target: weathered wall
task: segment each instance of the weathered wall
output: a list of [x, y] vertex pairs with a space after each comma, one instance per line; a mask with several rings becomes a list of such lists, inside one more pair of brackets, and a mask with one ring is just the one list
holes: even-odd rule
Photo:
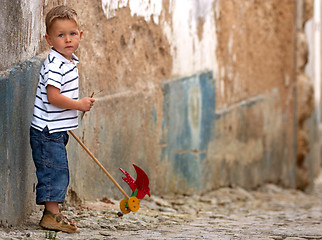
[[[1, 145], [1, 195], [0, 220], [3, 225], [17, 224], [34, 205], [33, 186], [36, 182], [29, 146], [28, 131], [38, 70], [43, 55], [34, 56], [39, 53], [46, 53], [48, 48], [43, 38], [44, 28], [42, 19], [51, 7], [58, 4], [67, 4], [73, 6], [79, 14], [81, 28], [85, 31], [77, 54], [81, 60], [79, 66], [80, 74], [81, 96], [87, 96], [94, 90], [96, 100], [94, 108], [84, 118], [75, 132], [122, 186], [129, 192], [129, 187], [122, 183], [120, 166], [135, 176], [131, 163], [136, 163], [145, 170], [150, 178], [151, 194], [177, 193], [200, 193], [222, 186], [238, 185], [248, 188], [256, 187], [266, 182], [271, 182], [290, 187], [299, 187], [298, 175], [299, 155], [305, 159], [301, 162], [307, 167], [308, 184], [312, 183], [313, 148], [306, 148], [314, 143], [315, 138], [305, 138], [305, 151], [299, 151], [298, 136], [307, 136], [308, 131], [314, 132], [315, 124], [304, 125], [311, 113], [309, 101], [312, 91], [297, 91], [300, 89], [311, 89], [309, 85], [298, 80], [298, 54], [305, 46], [298, 45], [296, 21], [306, 5], [299, 6], [297, 1], [247, 1], [227, 0], [172, 1], [162, 0], [144, 1], [128, 0], [78, 1], [74, 0], [36, 1], [21, 1], [7, 1], [0, 7], [1, 17], [14, 11], [18, 12], [17, 21], [10, 19], [11, 26], [0, 25], [6, 35], [0, 36], [2, 50], [0, 61], [0, 83], [3, 87], [0, 91], [0, 99], [9, 104], [2, 105], [0, 117], [4, 124], [1, 130], [4, 136]], [[71, 176], [69, 200], [92, 200], [106, 196], [121, 198], [121, 194], [76, 142], [71, 137], [68, 147]], [[15, 198], [20, 199], [13, 208], [8, 208]], [[10, 42], [7, 35], [12, 32], [14, 37]], [[307, 112], [299, 115], [299, 106]], [[5, 61], [4, 54], [9, 55], [10, 61]], [[25, 104], [19, 104], [23, 97]]]
[[30, 1], [24, 0], [5, 0], [1, 1], [0, 12], [0, 28], [2, 32], [1, 34], [0, 55], [0, 70], [4, 70], [15, 64], [21, 63], [35, 56], [39, 50], [39, 42], [42, 37], [44, 27], [42, 15], [43, 14], [42, 7], [42, 0], [36, 0]]
[[[304, 16], [304, 20], [307, 20], [305, 24], [305, 34], [307, 37], [307, 41], [304, 42], [309, 46], [306, 49], [304, 56], [307, 61], [305, 68], [305, 72], [309, 77], [310, 82], [314, 87], [314, 111], [310, 118], [310, 120], [306, 121], [305, 125], [309, 125], [309, 141], [315, 143], [309, 147], [314, 148], [314, 150], [309, 152], [306, 158], [308, 158], [311, 163], [310, 159], [314, 159], [313, 163], [308, 165], [315, 174], [312, 177], [318, 176], [321, 164], [321, 144], [320, 140], [321, 130], [321, 83], [322, 76], [321, 55], [321, 42], [322, 44], [321, 32], [322, 6], [320, 1], [310, 1], [311, 4], [315, 4], [313, 9], [307, 8], [308, 10]], [[312, 128], [312, 125], [319, 125], [319, 131], [315, 130], [318, 128]], [[312, 18], [309, 17], [313, 14]]]
[[221, 184], [240, 184], [252, 187], [256, 186], [264, 181], [278, 182], [282, 184], [290, 186], [294, 185], [294, 162], [296, 131], [294, 123], [295, 97], [294, 46], [295, 42], [294, 35], [295, 1], [247, 1], [242, 4], [237, 1], [219, 1], [220, 10], [217, 15], [217, 22], [218, 40], [217, 55], [219, 59], [218, 88], [218, 107], [225, 117], [220, 119], [218, 123], [222, 123], [225, 128], [221, 129], [220, 139], [213, 142], [213, 146], [223, 146], [218, 153], [211, 156], [211, 158], [220, 158], [215, 161], [218, 173], [216, 177]]
[[20, 223], [31, 211], [35, 205], [34, 200], [35, 176], [34, 169], [30, 154], [29, 139], [29, 129], [34, 98], [34, 92], [40, 64], [42, 57], [34, 57], [38, 50], [39, 41], [42, 36], [40, 31], [42, 27], [42, 1], [2, 1], [0, 7], [0, 28], [2, 33], [0, 37], [0, 98], [1, 102], [0, 111], [0, 132], [1, 136], [0, 145], [0, 225], [14, 225]]
[[39, 69], [40, 59], [34, 58], [0, 73], [0, 98], [1, 102], [0, 113], [1, 122], [0, 129], [1, 134], [0, 147], [1, 145], [0, 158], [0, 223], [5, 225], [10, 224], [17, 224], [32, 210], [35, 204], [34, 201], [35, 177], [34, 168], [30, 156], [31, 153], [29, 145], [29, 129], [31, 116], [28, 112], [32, 110], [34, 98], [32, 95], [36, 86], [36, 82], [31, 80], [37, 78]]

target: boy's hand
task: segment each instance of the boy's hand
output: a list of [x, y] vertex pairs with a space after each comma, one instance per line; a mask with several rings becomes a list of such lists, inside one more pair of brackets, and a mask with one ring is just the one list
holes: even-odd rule
[[90, 97], [85, 97], [79, 100], [75, 100], [67, 97], [61, 94], [60, 93], [60, 89], [57, 88], [51, 85], [47, 85], [47, 98], [49, 102], [57, 107], [66, 109], [70, 109], [79, 110], [85, 112], [90, 110], [93, 105], [95, 101], [95, 99]]
[[79, 102], [79, 106], [78, 110], [82, 111], [86, 112], [84, 111], [89, 111], [93, 105], [95, 101], [95, 99], [93, 98], [87, 97], [85, 97], [81, 99], [77, 102]]

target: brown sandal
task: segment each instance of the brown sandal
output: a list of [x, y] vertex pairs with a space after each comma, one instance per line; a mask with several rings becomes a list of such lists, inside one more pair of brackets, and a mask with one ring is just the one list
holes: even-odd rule
[[74, 222], [74, 221], [69, 220], [67, 217], [60, 213], [58, 214], [54, 214], [47, 210], [45, 210], [43, 214], [43, 216], [40, 222], [40, 226], [44, 228], [52, 230], [63, 231], [69, 233], [79, 233], [79, 229], [76, 226]]

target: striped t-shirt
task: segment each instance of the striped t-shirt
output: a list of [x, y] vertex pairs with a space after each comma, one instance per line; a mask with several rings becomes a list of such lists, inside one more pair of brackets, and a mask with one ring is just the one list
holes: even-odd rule
[[45, 60], [41, 68], [34, 106], [34, 112], [31, 126], [41, 132], [47, 125], [50, 133], [75, 129], [78, 127], [78, 110], [65, 109], [59, 108], [49, 103], [47, 97], [47, 85], [51, 85], [59, 89], [61, 94], [72, 99], [78, 100], [79, 91], [78, 82], [79, 82], [78, 75], [78, 70], [76, 64], [79, 62], [77, 57], [73, 54], [73, 61], [68, 60], [52, 48], [48, 56]]

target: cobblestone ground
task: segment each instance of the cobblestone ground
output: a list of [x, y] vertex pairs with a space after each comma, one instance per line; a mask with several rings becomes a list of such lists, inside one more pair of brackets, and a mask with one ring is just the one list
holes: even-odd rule
[[[246, 191], [240, 188], [224, 188], [214, 191], [202, 196], [170, 196], [160, 197], [152, 196], [141, 201], [141, 206], [138, 212], [120, 216], [118, 202], [113, 200], [114, 204], [102, 201], [86, 203], [77, 208], [69, 207], [63, 213], [69, 217], [75, 219], [81, 229], [80, 234], [69, 234], [58, 232], [56, 239], [168, 239], [279, 239], [293, 240], [298, 239], [322, 239], [322, 176], [316, 180], [314, 191], [309, 194], [294, 190], [286, 190], [273, 185], [267, 185], [255, 191]], [[47, 231], [40, 228], [38, 222], [41, 216], [41, 212], [37, 212], [22, 226], [18, 228], [0, 228], [0, 239], [46, 239]]]

